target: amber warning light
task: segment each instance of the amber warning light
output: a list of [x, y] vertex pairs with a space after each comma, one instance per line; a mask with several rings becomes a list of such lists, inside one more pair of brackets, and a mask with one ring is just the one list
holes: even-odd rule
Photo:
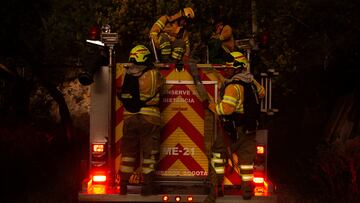
[[168, 202], [169, 200], [169, 196], [165, 195], [162, 197], [163, 202]]
[[92, 147], [92, 151], [95, 152], [104, 152], [105, 144], [93, 144]]
[[257, 146], [257, 154], [264, 154], [265, 150], [264, 146], [259, 146], [261, 145]]
[[[163, 196], [162, 197], [162, 201], [165, 202], [170, 202], [170, 197], [171, 196], [165, 195]], [[181, 196], [175, 196], [174, 198], [175, 202], [182, 202], [182, 200]], [[186, 198], [186, 202], [193, 202], [193, 196], [187, 196]], [[171, 200], [173, 198], [172, 196]]]

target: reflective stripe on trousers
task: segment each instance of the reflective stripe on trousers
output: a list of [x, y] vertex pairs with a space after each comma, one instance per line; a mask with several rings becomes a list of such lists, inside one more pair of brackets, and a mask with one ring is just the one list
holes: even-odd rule
[[123, 132], [123, 136], [121, 142], [120, 151], [121, 149], [122, 162], [120, 167], [121, 175], [121, 179], [127, 180], [131, 174], [134, 170], [135, 162], [137, 156], [141, 151], [143, 160], [141, 164], [142, 164], [144, 173], [147, 174], [154, 171], [155, 165], [158, 159], [159, 150], [160, 142], [160, 126], [149, 123], [142, 114], [136, 114], [129, 117], [124, 120]]
[[254, 177], [253, 173], [254, 165], [252, 164], [240, 164], [240, 174], [243, 182], [244, 181], [252, 181], [253, 179], [253, 175]]
[[225, 166], [226, 160], [221, 157], [221, 153], [212, 153], [211, 164], [214, 169], [217, 175], [218, 174], [224, 174], [225, 168]]

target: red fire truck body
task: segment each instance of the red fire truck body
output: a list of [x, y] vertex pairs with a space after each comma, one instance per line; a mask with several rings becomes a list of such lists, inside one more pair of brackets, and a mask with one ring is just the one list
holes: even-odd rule
[[[94, 82], [91, 86], [90, 131], [90, 148], [88, 177], [83, 182], [79, 197], [79, 202], [202, 202], [208, 194], [209, 188], [209, 161], [208, 157], [209, 149], [213, 141], [221, 132], [219, 124], [213, 116], [203, 108], [196, 83], [195, 84], [189, 66], [185, 65], [180, 69], [173, 64], [156, 64], [166, 82], [163, 88], [160, 107], [162, 122], [160, 159], [156, 172], [156, 177], [154, 185], [159, 191], [158, 195], [144, 196], [140, 195], [141, 176], [138, 168], [131, 178], [127, 195], [119, 195], [119, 170], [121, 163], [120, 145], [122, 138], [123, 116], [124, 107], [116, 97], [114, 91], [115, 87], [120, 84], [127, 63], [118, 63], [115, 67], [103, 66], [94, 76]], [[257, 155], [254, 172], [255, 196], [245, 202], [277, 202], [273, 184], [270, 182], [267, 172], [267, 141], [268, 131], [260, 128], [257, 133]], [[205, 64], [196, 64], [196, 71], [200, 78], [203, 86], [209, 97], [214, 100], [218, 100], [222, 74], [223, 65]], [[227, 166], [225, 170], [225, 196], [217, 198], [216, 202], [242, 202], [241, 191], [239, 170], [235, 167]], [[236, 160], [236, 154], [233, 154], [234, 160]]]

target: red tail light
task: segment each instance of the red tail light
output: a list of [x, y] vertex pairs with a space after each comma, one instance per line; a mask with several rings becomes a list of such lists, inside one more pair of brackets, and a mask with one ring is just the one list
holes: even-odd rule
[[91, 175], [91, 177], [93, 184], [106, 184], [108, 180], [107, 174], [107, 170], [105, 169], [93, 168], [90, 173]]
[[93, 178], [92, 177], [94, 183], [105, 183], [107, 179], [106, 175], [94, 175]]
[[187, 198], [187, 202], [193, 202], [193, 197], [192, 196], [188, 196]]
[[181, 201], [181, 197], [180, 196], [176, 196], [175, 199], [176, 202], [180, 202]]
[[89, 29], [88, 34], [89, 39], [93, 40], [100, 39], [100, 30], [99, 26], [95, 25], [94, 25]]

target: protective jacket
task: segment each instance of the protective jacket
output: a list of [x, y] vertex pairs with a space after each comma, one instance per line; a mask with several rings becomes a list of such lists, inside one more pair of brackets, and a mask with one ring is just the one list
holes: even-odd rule
[[[155, 170], [155, 166], [158, 160], [160, 142], [159, 144], [160, 134], [160, 112], [158, 107], [160, 96], [160, 88], [162, 84], [162, 79], [160, 73], [155, 68], [147, 71], [138, 78], [139, 82], [140, 97], [142, 101], [146, 101], [147, 106], [142, 107], [139, 112], [133, 113], [124, 110], [123, 136], [121, 139], [121, 158], [120, 175], [122, 188], [125, 188], [134, 172], [136, 166], [141, 165], [141, 172], [144, 176], [144, 184], [147, 185], [151, 183]], [[142, 155], [142, 159], [140, 164], [135, 163], [140, 152]], [[133, 71], [134, 74], [139, 74], [138, 72], [143, 70], [136, 70], [130, 69], [126, 71]]]
[[179, 25], [177, 20], [182, 16], [180, 11], [178, 13], [172, 16], [168, 16], [166, 15], [162, 16], [155, 22], [150, 31], [150, 37], [154, 40], [156, 47], [162, 49], [165, 45], [166, 47], [166, 43], [161, 42], [160, 38], [159, 40], [161, 34], [166, 34], [169, 39], [171, 43], [173, 43], [178, 39], [179, 39], [185, 43], [185, 55], [188, 56], [190, 55], [190, 47], [189, 34], [188, 30], [184, 27]]
[[[144, 101], [148, 100], [146, 103], [147, 106], [141, 108], [139, 112], [135, 113], [127, 112], [129, 111], [124, 110], [124, 119], [125, 119], [136, 114], [141, 114], [150, 122], [156, 125], [160, 125], [160, 111], [158, 106], [160, 97], [160, 88], [162, 84], [162, 78], [159, 72], [154, 69], [150, 69], [144, 73], [139, 77], [139, 82], [140, 98], [143, 102]], [[122, 81], [124, 81], [125, 74], [123, 74], [122, 77]], [[151, 98], [150, 100], [147, 99]]]
[[[253, 83], [256, 87], [257, 92], [259, 99], [265, 97], [265, 92], [264, 87], [257, 82], [250, 73], [243, 72], [234, 76], [229, 80], [225, 82], [225, 87], [222, 94], [223, 96], [219, 103], [210, 103], [209, 109], [219, 116], [223, 116], [237, 114], [244, 114], [244, 88], [241, 84], [237, 83], [231, 83], [235, 80], [240, 80], [246, 83]], [[229, 163], [239, 165], [240, 169], [240, 174], [243, 181], [251, 181], [253, 177], [253, 163], [256, 153], [256, 149], [255, 132], [246, 132], [245, 128], [242, 124], [237, 125], [235, 131], [237, 139], [236, 143], [239, 147], [237, 150], [237, 158], [236, 163]], [[213, 152], [213, 156], [211, 161], [215, 163], [223, 163], [216, 166], [218, 166], [215, 170], [217, 174], [222, 175], [223, 173], [224, 162], [219, 159], [224, 157], [218, 157], [216, 152]], [[224, 146], [224, 141], [217, 140], [214, 145]], [[220, 147], [214, 146], [215, 149]]]
[[[235, 84], [230, 84], [225, 88], [224, 93], [223, 99], [218, 103], [217, 104], [213, 103], [210, 103], [209, 107], [212, 111], [218, 115], [229, 115], [233, 113], [239, 113], [243, 114], [244, 112], [243, 102], [244, 100], [244, 87], [239, 84], [233, 83]], [[265, 92], [264, 87], [257, 82], [250, 73], [241, 73], [236, 75], [229, 81], [236, 80], [241, 80], [248, 83], [252, 82], [255, 84], [260, 99], [264, 97], [265, 96]]]
[[228, 53], [235, 51], [235, 42], [231, 26], [227, 25], [223, 25], [225, 26], [220, 26], [216, 31], [214, 35], [215, 38], [220, 40], [221, 41], [221, 45], [223, 50]]

